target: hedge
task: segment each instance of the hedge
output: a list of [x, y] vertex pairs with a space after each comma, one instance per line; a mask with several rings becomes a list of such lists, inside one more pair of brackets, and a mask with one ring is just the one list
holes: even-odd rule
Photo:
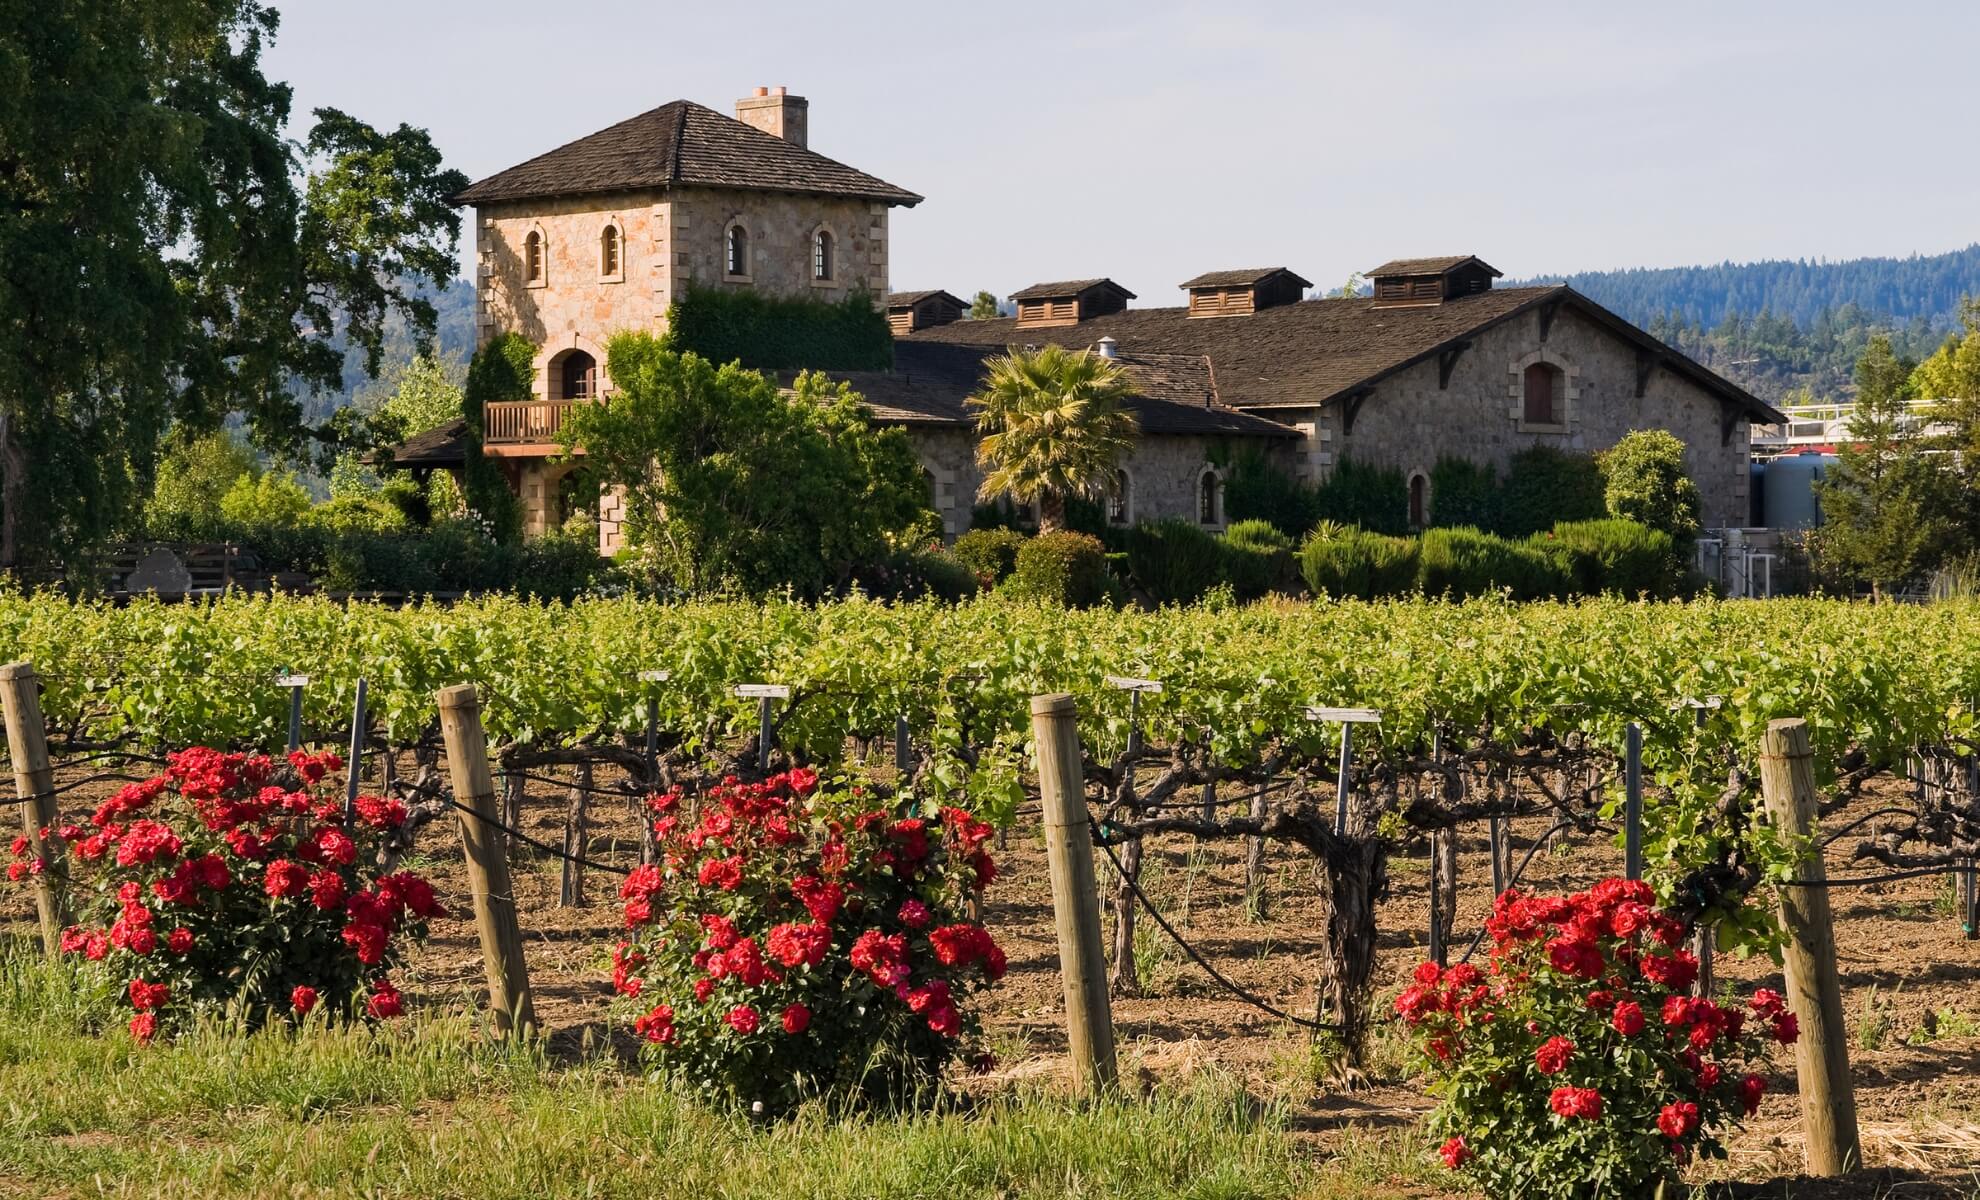
[[1028, 540], [1017, 552], [1014, 574], [1006, 581], [1006, 590], [1021, 598], [1047, 601], [1075, 608], [1098, 604], [1109, 598], [1112, 588], [1105, 549], [1098, 539], [1086, 534], [1066, 531], [1044, 534]]

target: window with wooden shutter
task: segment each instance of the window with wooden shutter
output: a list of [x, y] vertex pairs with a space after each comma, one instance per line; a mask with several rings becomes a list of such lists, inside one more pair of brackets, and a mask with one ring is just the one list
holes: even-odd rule
[[1564, 389], [1564, 373], [1556, 366], [1546, 363], [1536, 363], [1526, 368], [1524, 375], [1524, 421], [1530, 425], [1559, 425]]

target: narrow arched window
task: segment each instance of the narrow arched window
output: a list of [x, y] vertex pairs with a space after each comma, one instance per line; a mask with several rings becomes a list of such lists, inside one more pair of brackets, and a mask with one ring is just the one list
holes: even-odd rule
[[1412, 529], [1422, 529], [1427, 526], [1428, 496], [1428, 481], [1425, 475], [1418, 473], [1410, 477], [1408, 498], [1409, 512], [1409, 523]]
[[733, 224], [728, 230], [726, 248], [726, 271], [729, 276], [745, 276], [749, 274], [749, 236], [745, 228], [740, 224]]
[[821, 229], [815, 233], [813, 241], [813, 262], [812, 267], [813, 279], [817, 281], [829, 281], [833, 278], [834, 266], [834, 237], [829, 231]]
[[1206, 526], [1215, 526], [1221, 524], [1221, 484], [1215, 470], [1205, 470], [1200, 478], [1199, 489], [1199, 523]]
[[544, 236], [538, 231], [532, 230], [526, 236], [524, 244], [524, 262], [526, 281], [532, 284], [538, 284], [544, 282]]
[[1527, 424], [1548, 425], [1560, 424], [1565, 397], [1565, 374], [1559, 367], [1549, 363], [1541, 362], [1527, 366], [1524, 375], [1524, 419]]
[[1130, 505], [1129, 494], [1130, 482], [1128, 474], [1125, 469], [1116, 469], [1113, 474], [1112, 484], [1108, 498], [1108, 520], [1110, 524], [1121, 526], [1129, 525], [1130, 513]]
[[589, 400], [597, 394], [597, 366], [592, 356], [581, 350], [571, 350], [560, 359], [559, 386], [559, 398], [569, 400]]
[[606, 276], [617, 276], [620, 272], [621, 253], [620, 232], [616, 225], [607, 224], [601, 233], [600, 244], [600, 274]]

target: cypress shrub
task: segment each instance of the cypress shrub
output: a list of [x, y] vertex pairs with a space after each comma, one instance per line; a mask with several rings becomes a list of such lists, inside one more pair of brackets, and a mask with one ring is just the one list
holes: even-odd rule
[[951, 552], [955, 558], [982, 579], [993, 585], [1000, 582], [1015, 570], [1019, 551], [1027, 539], [1013, 528], [973, 528], [958, 537]]
[[1009, 592], [1021, 598], [1047, 601], [1070, 607], [1085, 607], [1107, 600], [1111, 589], [1106, 552], [1101, 543], [1090, 535], [1066, 531], [1040, 535], [1025, 542], [1016, 555], [1015, 568], [1006, 585]]
[[1357, 526], [1375, 532], [1400, 535], [1408, 532], [1408, 484], [1402, 472], [1397, 469], [1363, 466], [1348, 459], [1341, 459], [1329, 477], [1315, 492], [1317, 515], [1320, 519]]
[[1415, 587], [1419, 553], [1418, 543], [1413, 539], [1389, 536], [1323, 523], [1300, 549], [1301, 574], [1315, 595], [1365, 599], [1403, 594]]
[[1491, 465], [1475, 463], [1467, 459], [1446, 456], [1439, 459], [1430, 472], [1430, 523], [1435, 526], [1469, 526], [1481, 529], [1492, 529], [1497, 525], [1499, 486], [1495, 469]]
[[1559, 558], [1530, 544], [1513, 542], [1468, 527], [1431, 529], [1421, 538], [1419, 576], [1420, 585], [1425, 595], [1461, 599], [1505, 589], [1518, 601], [1565, 595], [1572, 590], [1569, 570]]
[[1254, 599], [1276, 590], [1284, 590], [1292, 580], [1295, 572], [1290, 539], [1267, 520], [1254, 519], [1233, 523], [1223, 534], [1224, 577], [1240, 600]]
[[1607, 515], [1603, 476], [1593, 456], [1564, 452], [1548, 446], [1535, 446], [1514, 454], [1499, 494], [1494, 532], [1508, 538], [1522, 538], [1551, 529], [1556, 522], [1600, 519]]
[[1226, 554], [1217, 538], [1194, 523], [1177, 517], [1155, 522], [1137, 524], [1126, 536], [1129, 568], [1137, 584], [1159, 603], [1192, 603], [1224, 579]]
[[1318, 499], [1314, 488], [1302, 483], [1255, 449], [1246, 449], [1234, 457], [1225, 475], [1224, 498], [1226, 518], [1235, 524], [1261, 519], [1289, 537], [1301, 537], [1319, 520]]

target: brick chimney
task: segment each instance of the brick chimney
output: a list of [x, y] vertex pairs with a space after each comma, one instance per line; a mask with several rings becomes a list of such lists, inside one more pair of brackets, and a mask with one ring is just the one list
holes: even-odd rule
[[789, 94], [784, 86], [756, 87], [753, 95], [736, 101], [736, 118], [753, 127], [792, 142], [801, 147], [807, 147], [808, 121], [808, 101], [803, 97]]

